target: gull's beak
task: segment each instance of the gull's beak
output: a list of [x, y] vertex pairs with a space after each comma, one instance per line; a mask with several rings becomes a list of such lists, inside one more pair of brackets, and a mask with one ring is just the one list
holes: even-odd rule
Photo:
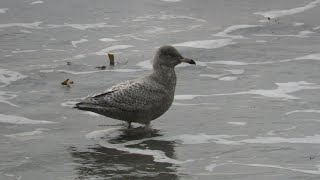
[[186, 58], [182, 58], [181, 61], [182, 62], [190, 64], [196, 64], [194, 60]]

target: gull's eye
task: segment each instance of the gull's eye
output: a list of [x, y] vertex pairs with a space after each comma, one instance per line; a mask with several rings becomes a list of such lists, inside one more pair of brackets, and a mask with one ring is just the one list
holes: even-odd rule
[[168, 56], [175, 57], [175, 54], [173, 53], [168, 53]]

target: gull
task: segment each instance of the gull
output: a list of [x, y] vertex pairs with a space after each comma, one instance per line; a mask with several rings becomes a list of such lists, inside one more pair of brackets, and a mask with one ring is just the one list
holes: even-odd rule
[[150, 128], [150, 122], [156, 119], [166, 112], [170, 107], [174, 99], [174, 95], [175, 91], [177, 78], [176, 77], [175, 68], [178, 64], [183, 63], [196, 64], [194, 60], [185, 58], [172, 46], [167, 45], [159, 48], [156, 53], [153, 60], [153, 72], [146, 76], [138, 79], [126, 81], [115, 85], [103, 92], [85, 98], [80, 102], [76, 104], [74, 108], [86, 111], [90, 111], [111, 118], [128, 122], [128, 128], [130, 128], [132, 122], [143, 124], [148, 128]]

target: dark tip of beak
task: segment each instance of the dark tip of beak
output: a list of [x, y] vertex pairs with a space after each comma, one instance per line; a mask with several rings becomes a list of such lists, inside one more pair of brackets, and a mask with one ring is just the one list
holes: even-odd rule
[[194, 60], [191, 59], [189, 63], [190, 64], [196, 64]]
[[180, 61], [184, 63], [192, 64], [196, 64], [194, 60], [187, 58], [182, 58]]

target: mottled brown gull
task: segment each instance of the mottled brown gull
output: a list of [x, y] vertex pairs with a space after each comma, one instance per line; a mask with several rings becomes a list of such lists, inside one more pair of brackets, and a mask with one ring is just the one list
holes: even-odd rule
[[130, 127], [132, 122], [144, 124], [149, 127], [151, 121], [159, 117], [167, 111], [173, 102], [176, 84], [175, 66], [183, 62], [191, 64], [196, 64], [192, 59], [184, 58], [173, 46], [163, 46], [158, 49], [155, 55], [153, 62], [153, 72], [148, 76], [134, 80], [130, 80], [113, 86], [104, 92], [87, 97], [80, 102], [76, 104], [75, 108], [86, 111], [90, 111], [112, 118], [128, 122]]

